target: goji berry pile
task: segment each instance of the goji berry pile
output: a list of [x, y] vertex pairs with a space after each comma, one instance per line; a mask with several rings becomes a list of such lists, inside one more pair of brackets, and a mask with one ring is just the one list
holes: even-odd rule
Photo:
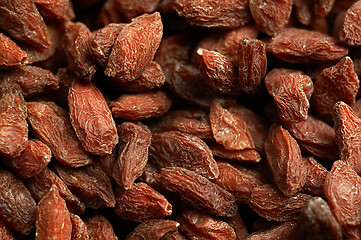
[[0, 239], [111, 240], [117, 239], [136, 240], [222, 239], [226, 240], [289, 239], [361, 239], [361, 100], [359, 77], [361, 72], [361, 0], [51, 0], [0, 0]]

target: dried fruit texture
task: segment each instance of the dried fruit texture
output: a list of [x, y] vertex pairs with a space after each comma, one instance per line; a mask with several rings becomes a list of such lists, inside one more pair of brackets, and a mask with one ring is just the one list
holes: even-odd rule
[[269, 93], [273, 98], [276, 105], [279, 117], [282, 122], [298, 122], [307, 119], [308, 111], [310, 106], [309, 101], [313, 91], [313, 83], [311, 78], [300, 71], [282, 68], [275, 68], [268, 73], [265, 78], [264, 82]]
[[[159, 46], [163, 33], [163, 27], [160, 14], [158, 12], [151, 14], [144, 14], [133, 19], [132, 22], [124, 26], [120, 32], [114, 44], [104, 73], [108, 76], [116, 77], [117, 81], [123, 82], [132, 81], [139, 77], [147, 65], [154, 57], [156, 51]], [[128, 50], [132, 48], [132, 52]]]
[[26, 53], [15, 43], [8, 37], [0, 32], [0, 65], [3, 66], [13, 66], [25, 64], [28, 62], [28, 57]]
[[320, 239], [339, 240], [343, 239], [342, 232], [340, 226], [333, 215], [330, 208], [325, 200], [319, 197], [310, 200], [303, 210], [302, 210], [298, 219], [296, 230], [295, 239], [298, 240], [305, 239], [305, 238], [313, 240]]
[[202, 38], [199, 43], [197, 48], [202, 48], [206, 49], [210, 51], [214, 51], [218, 52], [227, 57], [233, 63], [237, 65], [238, 63], [238, 52], [234, 50], [239, 48], [238, 46], [241, 39], [245, 37], [247, 38], [254, 39], [256, 38], [259, 32], [255, 25], [247, 25], [245, 26], [228, 30], [224, 30], [220, 32], [209, 34]]
[[251, 169], [248, 169], [240, 165], [232, 165], [226, 162], [218, 161], [217, 163], [219, 170], [219, 174], [218, 178], [212, 181], [217, 184], [232, 194], [235, 198], [237, 203], [242, 204], [247, 204], [251, 195], [251, 191], [256, 187], [261, 185], [266, 184], [266, 180], [261, 173]]
[[151, 219], [153, 220], [149, 220], [145, 221], [136, 227], [125, 239], [126, 240], [133, 240], [152, 239], [156, 240], [161, 239], [168, 239], [167, 237], [171, 236], [173, 233], [177, 231], [179, 224], [178, 222], [172, 220], [156, 219]]
[[34, 0], [34, 1], [42, 16], [46, 19], [50, 21], [60, 22], [73, 20], [75, 18], [75, 14], [73, 9], [72, 2], [69, 0]]
[[58, 190], [56, 186], [52, 186], [48, 194], [43, 197], [40, 201], [37, 206], [36, 213], [36, 234], [35, 239], [39, 240], [46, 239], [53, 239], [70, 240], [72, 236], [72, 224], [70, 219], [70, 215], [65, 202], [60, 195]]
[[28, 98], [40, 93], [42, 93], [47, 90], [57, 90], [59, 87], [59, 78], [50, 71], [36, 66], [25, 65], [25, 66], [18, 67], [5, 70], [0, 73], [0, 78], [2, 78], [4, 83], [15, 83], [19, 85], [22, 93], [25, 98]]
[[72, 225], [72, 227], [71, 240], [89, 240], [89, 236], [87, 230], [87, 228], [85, 224], [81, 218], [77, 215], [70, 213], [70, 218]]
[[346, 57], [341, 59], [337, 64], [328, 68], [324, 69], [318, 77], [314, 85], [314, 90], [311, 101], [312, 107], [317, 114], [324, 119], [329, 121], [332, 120], [332, 111], [334, 104], [338, 101], [342, 101], [350, 105], [354, 103], [359, 87], [359, 80], [357, 75], [354, 71], [354, 66], [353, 62], [350, 57]]
[[68, 100], [70, 119], [76, 133], [84, 148], [89, 152], [96, 155], [106, 155], [111, 153], [118, 141], [118, 136], [115, 123], [112, 114], [104, 97], [100, 91], [96, 87], [93, 83], [82, 81], [78, 79], [73, 82], [69, 91]]
[[226, 218], [223, 220], [230, 225], [234, 230], [236, 234], [236, 240], [245, 240], [248, 235], [248, 231], [244, 221], [240, 215], [241, 214], [238, 214], [232, 217]]
[[120, 14], [125, 22], [129, 22], [134, 18], [145, 13], [151, 13], [157, 10], [160, 0], [115, 0], [115, 6], [117, 10], [118, 14]]
[[340, 35], [340, 40], [347, 44], [347, 45], [354, 46], [359, 46], [361, 45], [360, 24], [360, 20], [359, 16], [361, 13], [361, 2], [357, 1], [347, 10], [342, 29]]
[[304, 63], [312, 63], [333, 62], [339, 60], [348, 54], [348, 49], [335, 41], [335, 39], [323, 33], [309, 30], [294, 28], [286, 28], [273, 38], [267, 47], [267, 52], [271, 52], [278, 58], [284, 61], [288, 62], [301, 64]]
[[75, 23], [71, 22], [66, 22], [65, 27], [65, 34], [63, 40], [63, 46], [66, 56], [68, 67], [79, 77], [90, 81], [94, 75], [96, 71], [96, 66], [90, 54], [91, 44], [93, 38], [92, 34], [86, 25], [80, 22]]
[[351, 107], [355, 113], [360, 119], [361, 115], [361, 99], [359, 99], [355, 101], [354, 104], [351, 105]]
[[100, 10], [98, 17], [98, 21], [99, 25], [107, 25], [113, 23], [119, 23], [123, 21], [122, 17], [116, 10], [116, 5], [115, 7], [116, 0], [106, 0], [103, 4]]
[[328, 15], [331, 11], [334, 5], [335, 0], [316, 0], [315, 7], [314, 11], [316, 18], [322, 18]]
[[118, 237], [115, 235], [112, 224], [103, 216], [101, 215], [92, 215], [94, 216], [88, 218], [84, 221], [86, 225], [89, 237], [89, 240], [118, 240]]
[[136, 94], [123, 94], [117, 99], [110, 103], [109, 107], [111, 108], [112, 113], [115, 118], [120, 118], [133, 121], [146, 119], [152, 117], [158, 117], [164, 114], [168, 111], [170, 107], [172, 102], [168, 93], [162, 90], [154, 90], [150, 91]]
[[34, 200], [29, 192], [22, 182], [22, 181], [18, 179], [11, 173], [2, 169], [0, 171], [0, 205], [2, 206], [0, 209], [0, 218], [4, 221], [6, 225], [13, 229], [16, 232], [20, 233], [24, 235], [28, 235], [32, 233], [34, 229], [35, 225], [35, 216], [36, 204]]
[[223, 221], [213, 218], [207, 214], [200, 211], [189, 208], [185, 208], [180, 214], [177, 219], [180, 225], [179, 227], [186, 236], [190, 239], [207, 239], [212, 240], [223, 239], [227, 239], [232, 240], [236, 239], [236, 235], [234, 229], [230, 225]]
[[1, 239], [6, 240], [16, 240], [15, 236], [14, 235], [9, 228], [5, 225], [4, 221], [0, 219], [0, 233]]
[[209, 179], [213, 179], [217, 178], [219, 173], [218, 168], [211, 151], [205, 142], [196, 136], [176, 131], [169, 131], [152, 135], [152, 143], [150, 147], [150, 154], [152, 162], [160, 168], [167, 167], [183, 167], [193, 171]]
[[173, 6], [179, 15], [180, 17], [184, 18], [193, 25], [198, 26], [204, 27], [223, 28], [235, 28], [243, 26], [247, 23], [251, 21], [251, 15], [248, 6], [248, 1], [244, 0], [238, 0], [222, 1], [222, 2], [207, 0], [208, 1], [198, 0], [176, 0], [173, 4]]
[[296, 227], [296, 222], [292, 221], [288, 221], [283, 223], [282, 223], [275, 226], [269, 229], [263, 231], [255, 232], [250, 235], [245, 239], [247, 240], [255, 240], [272, 239], [285, 240], [294, 239], [295, 235]]
[[132, 81], [123, 83], [121, 82], [117, 82], [116, 85], [117, 85], [124, 91], [137, 93], [139, 92], [143, 92], [162, 87], [164, 85], [165, 81], [165, 77], [161, 67], [159, 64], [153, 61], [150, 61], [148, 65], [146, 66], [144, 70], [138, 78]]
[[28, 120], [36, 136], [50, 148], [56, 160], [63, 164], [74, 167], [80, 167], [91, 163], [92, 159], [91, 155], [85, 151], [76, 135], [70, 122], [68, 113], [53, 102], [28, 102], [26, 105], [28, 109]]
[[266, 48], [266, 44], [259, 40], [255, 39], [242, 38], [239, 43], [238, 50], [238, 78], [241, 90], [249, 94], [254, 94], [260, 91], [263, 83], [263, 79], [266, 74], [267, 63]]
[[213, 135], [216, 141], [222, 145], [229, 150], [241, 150], [249, 148], [254, 149], [254, 144], [246, 123], [243, 118], [234, 114], [230, 112], [226, 109], [221, 106], [217, 101], [213, 101], [210, 107], [210, 111], [209, 118], [211, 124]]
[[94, 165], [105, 173], [106, 173], [110, 180], [113, 180], [113, 169], [114, 165], [117, 160], [118, 154], [118, 148], [116, 147], [112, 152], [112, 153], [108, 155], [100, 156], [94, 161]]
[[217, 216], [221, 216], [230, 217], [236, 215], [238, 209], [233, 196], [227, 191], [198, 174], [190, 170], [179, 167], [168, 167], [166, 168], [162, 168], [160, 173], [157, 177], [159, 181], [158, 182], [166, 189], [177, 194], [184, 202], [189, 204], [198, 209], [204, 210], [206, 213], [213, 214]]
[[347, 237], [356, 239], [361, 237], [360, 227], [361, 223], [361, 200], [360, 196], [361, 190], [361, 179], [353, 169], [348, 165], [342, 161], [336, 161], [333, 165], [330, 172], [325, 181], [325, 191], [326, 199], [331, 209], [331, 210], [337, 221], [341, 226], [344, 233]]
[[144, 125], [136, 124], [129, 122], [123, 122], [118, 128], [118, 133], [120, 137], [118, 155], [118, 157], [113, 167], [113, 172], [112, 174], [115, 181], [121, 186], [126, 189], [131, 188], [134, 182], [143, 172], [146, 164], [148, 160], [148, 149], [151, 143], [152, 134], [150, 130]]
[[113, 23], [105, 26], [97, 31], [91, 43], [91, 45], [90, 52], [94, 60], [101, 66], [106, 66], [113, 46], [115, 42], [118, 35], [125, 24], [119, 23]]
[[84, 202], [87, 207], [95, 209], [100, 209], [106, 207], [115, 207], [115, 198], [110, 181], [107, 175], [102, 171], [94, 166], [91, 165], [75, 169], [70, 167], [59, 165], [55, 166], [56, 170], [60, 177], [73, 193], [78, 196], [81, 201]]
[[289, 197], [295, 194], [300, 191], [304, 184], [307, 171], [307, 168], [304, 164], [301, 154], [301, 152], [296, 140], [290, 135], [288, 131], [281, 126], [275, 124], [270, 127], [268, 136], [265, 145], [265, 150], [268, 164], [273, 174], [275, 183], [277, 186], [285, 195]]
[[20, 156], [21, 152], [24, 151], [27, 146], [28, 142], [28, 125], [26, 121], [27, 114], [27, 110], [24, 99], [18, 86], [14, 84], [5, 84], [0, 87], [0, 154], [9, 157], [16, 157]]
[[305, 183], [302, 189], [302, 192], [315, 196], [324, 196], [324, 184], [326, 177], [329, 173], [327, 169], [321, 164], [311, 157], [310, 157], [303, 159], [306, 166], [308, 170], [307, 169], [306, 179]]
[[16, 158], [12, 158], [4, 159], [4, 164], [8, 166], [16, 175], [17, 177], [22, 178], [29, 178], [34, 176], [41, 172], [48, 164], [50, 162], [52, 154], [50, 148], [39, 140], [33, 139], [35, 140], [29, 140], [26, 149], [22, 152], [20, 156]]
[[249, 6], [250, 10], [256, 25], [259, 30], [268, 34], [272, 36], [276, 35], [285, 27], [289, 20], [292, 10], [293, 1], [291, 0], [249, 0]]
[[326, 123], [312, 116], [313, 115], [308, 115], [308, 118], [306, 120], [298, 122], [286, 122], [285, 125], [287, 129], [293, 136], [297, 141], [301, 149], [316, 157], [326, 160], [335, 160], [338, 158], [338, 154], [336, 142], [335, 133], [332, 127]]
[[359, 174], [361, 171], [361, 161], [360, 157], [361, 151], [360, 135], [361, 127], [361, 120], [350, 107], [345, 103], [341, 102], [337, 102], [334, 107], [334, 128], [336, 136], [336, 141], [340, 154], [340, 159], [345, 162], [354, 170]]
[[69, 211], [80, 215], [84, 213], [85, 209], [85, 205], [75, 196], [70, 191], [63, 181], [52, 171], [46, 167], [44, 170], [35, 176], [24, 181], [25, 184], [35, 201], [40, 201], [49, 191], [54, 184], [58, 189], [62, 198], [66, 201]]
[[213, 139], [213, 135], [210, 124], [209, 119], [208, 113], [201, 109], [197, 109], [193, 109], [183, 110], [173, 110], [169, 111], [163, 116], [155, 121], [151, 124], [149, 126], [153, 133], [157, 133], [167, 131], [178, 131], [196, 136], [202, 139]]
[[233, 150], [229, 150], [225, 149], [222, 145], [215, 143], [213, 143], [209, 144], [208, 142], [209, 147], [211, 150], [213, 155], [222, 158], [234, 160], [238, 162], [246, 162], [257, 163], [261, 161], [261, 157], [259, 153], [255, 150], [253, 149]]
[[187, 240], [187, 238], [182, 235], [183, 234], [178, 231], [176, 231], [173, 235], [166, 239], [171, 240]]
[[312, 197], [310, 195], [298, 193], [290, 197], [285, 196], [279, 189], [272, 185], [267, 184], [253, 189], [250, 200], [248, 204], [254, 211], [262, 217], [270, 221], [274, 221], [283, 222], [297, 219], [299, 213]]
[[230, 94], [236, 94], [239, 89], [237, 78], [236, 66], [225, 56], [215, 51], [209, 51], [206, 49], [200, 48], [196, 51], [198, 60], [199, 67], [202, 74], [207, 85], [208, 85], [216, 91], [221, 93]]
[[68, 68], [59, 68], [56, 75], [59, 79], [59, 88], [57, 91], [57, 101], [61, 107], [68, 108], [68, 97], [69, 89], [71, 88], [72, 82], [78, 77]]
[[0, 5], [0, 24], [1, 28], [14, 38], [18, 40], [26, 42], [32, 45], [37, 47], [50, 48], [52, 44], [49, 38], [46, 26], [33, 1], [29, 0], [3, 0]]
[[269, 127], [269, 123], [263, 118], [249, 109], [241, 105], [233, 105], [228, 108], [227, 109], [232, 113], [241, 116], [246, 123], [247, 126], [249, 130], [249, 132], [253, 140], [255, 147], [256, 151], [264, 152], [264, 144], [266, 140], [268, 133]]
[[295, 10], [295, 14], [297, 18], [298, 21], [302, 24], [307, 26], [311, 25], [314, 20], [314, 18], [312, 10], [315, 6], [314, 5], [314, 0], [293, 0], [293, 2]]
[[172, 206], [163, 195], [162, 195], [145, 183], [140, 182], [134, 184], [131, 189], [125, 190], [119, 188], [116, 197], [115, 213], [123, 219], [130, 221], [137, 222], [141, 222], [145, 221], [149, 219], [161, 219], [171, 215], [173, 210], [172, 211]]

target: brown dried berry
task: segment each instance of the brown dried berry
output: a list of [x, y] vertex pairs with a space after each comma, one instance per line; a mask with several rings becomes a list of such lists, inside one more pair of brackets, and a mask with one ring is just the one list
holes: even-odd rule
[[112, 114], [104, 97], [101, 92], [97, 89], [95, 85], [90, 82], [86, 82], [76, 79], [78, 80], [73, 81], [72, 85], [69, 91], [68, 100], [70, 120], [79, 139], [86, 150], [91, 153], [97, 155], [106, 155], [111, 153], [118, 141], [118, 136], [115, 123], [113, 119]]
[[270, 239], [285, 240], [294, 239], [295, 235], [296, 227], [296, 222], [292, 221], [289, 221], [282, 223], [268, 229], [253, 233], [246, 238], [246, 240], [257, 240]]
[[75, 14], [73, 9], [72, 2], [69, 0], [34, 0], [34, 1], [42, 16], [46, 19], [50, 21], [67, 21], [72, 20], [75, 18]]
[[258, 29], [263, 32], [267, 33], [269, 35], [273, 36], [279, 33], [285, 26], [288, 22], [291, 14], [293, 2], [292, 0], [250, 0], [249, 5], [252, 15]]
[[219, 173], [218, 168], [211, 151], [205, 142], [195, 136], [188, 134], [175, 131], [168, 131], [163, 133], [153, 134], [151, 147], [150, 148], [150, 154], [152, 162], [159, 167], [183, 167], [193, 171], [209, 179], [217, 178]]
[[131, 189], [126, 190], [119, 188], [116, 197], [115, 213], [123, 219], [130, 221], [137, 222], [141, 222], [145, 221], [149, 219], [157, 218], [161, 219], [171, 215], [173, 210], [172, 211], [172, 206], [163, 195], [162, 195], [145, 183], [140, 182], [134, 184]]
[[0, 33], [0, 65], [5, 66], [13, 66], [25, 64], [28, 62], [28, 57], [26, 53], [15, 43], [8, 37], [2, 33]]
[[[148, 64], [154, 57], [156, 51], [159, 46], [163, 32], [163, 27], [160, 14], [157, 12], [152, 14], [144, 14], [136, 18], [130, 23], [122, 28], [115, 42], [110, 55], [108, 63], [105, 70], [105, 74], [108, 76], [116, 77], [116, 80], [122, 82], [131, 81], [137, 79]], [[128, 50], [132, 48], [132, 52]]]
[[89, 240], [89, 236], [87, 230], [87, 228], [85, 224], [81, 218], [77, 215], [70, 213], [70, 218], [72, 225], [72, 229], [71, 240]]
[[311, 78], [302, 72], [297, 70], [285, 69], [281, 69], [275, 68], [268, 73], [264, 81], [267, 89], [269, 93], [273, 98], [277, 108], [279, 114], [279, 118], [284, 122], [298, 122], [307, 119], [308, 112], [309, 106], [310, 108], [309, 100], [313, 91], [313, 83]]
[[137, 1], [131, 0], [116, 0], [115, 2], [115, 6], [117, 10], [118, 14], [120, 14], [126, 23], [130, 21], [134, 18], [145, 13], [151, 13], [158, 9], [157, 8], [160, 2], [160, 0], [135, 0]]
[[123, 122], [118, 128], [120, 139], [118, 146], [119, 150], [118, 158], [112, 167], [113, 170], [112, 175], [115, 181], [121, 186], [126, 189], [131, 188], [134, 182], [143, 172], [146, 164], [148, 160], [148, 149], [151, 143], [152, 136], [150, 130], [144, 125], [136, 124], [129, 122]]
[[257, 163], [261, 161], [261, 156], [257, 151], [253, 149], [233, 150], [228, 150], [226, 149], [221, 145], [217, 143], [208, 143], [209, 147], [211, 150], [213, 155], [219, 157], [227, 159], [230, 159], [239, 162], [248, 162]]
[[159, 240], [164, 239], [168, 239], [167, 237], [171, 236], [175, 231], [177, 231], [179, 224], [178, 222], [171, 220], [156, 219], [153, 219], [145, 221], [136, 227], [125, 239], [126, 240], [135, 240], [150, 239]]
[[16, 239], [14, 235], [8, 227], [7, 227], [2, 219], [0, 219], [0, 235], [1, 239], [6, 240], [16, 240]]
[[234, 197], [230, 193], [214, 183], [194, 172], [180, 167], [168, 167], [166, 168], [162, 168], [160, 173], [157, 177], [161, 186], [170, 191], [175, 193], [186, 203], [190, 204], [195, 208], [203, 210], [208, 213], [220, 216], [230, 217], [235, 215], [238, 209]]
[[359, 16], [361, 13], [361, 3], [360, 1], [356, 1], [347, 11], [346, 15], [345, 16], [343, 26], [340, 35], [341, 42], [342, 41], [351, 46], [359, 46], [361, 45], [360, 24], [360, 20]]
[[89, 237], [89, 240], [118, 240], [118, 238], [115, 234], [113, 228], [113, 227], [109, 221], [104, 216], [100, 215], [94, 215], [84, 220], [86, 225]]
[[305, 183], [302, 189], [302, 192], [315, 196], [324, 196], [324, 184], [326, 177], [327, 176], [329, 172], [328, 171], [321, 163], [317, 162], [314, 158], [310, 157], [306, 158], [304, 158], [304, 162], [308, 170], [307, 171]]
[[240, 214], [238, 214], [232, 217], [224, 218], [224, 221], [230, 225], [234, 230], [236, 234], [236, 240], [245, 240], [248, 235], [248, 230], [243, 219]]
[[70, 215], [65, 202], [60, 195], [59, 191], [54, 184], [50, 189], [48, 193], [39, 202], [37, 206], [36, 213], [36, 240], [50, 239], [59, 240], [70, 240], [72, 236], [72, 224], [70, 219]]
[[36, 136], [46, 144], [51, 149], [54, 156], [60, 163], [70, 166], [75, 167], [83, 166], [92, 163], [92, 156], [84, 149], [76, 135], [72, 126], [71, 125], [68, 113], [53, 102], [28, 102], [26, 105], [28, 109], [28, 120]]

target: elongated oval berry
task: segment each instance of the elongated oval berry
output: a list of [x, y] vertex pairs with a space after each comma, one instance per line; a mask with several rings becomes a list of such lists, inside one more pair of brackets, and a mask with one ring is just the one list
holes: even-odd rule
[[359, 15], [361, 14], [361, 1], [357, 1], [347, 10], [342, 29], [340, 36], [341, 41], [345, 42], [347, 45], [354, 46], [361, 46], [360, 21]]

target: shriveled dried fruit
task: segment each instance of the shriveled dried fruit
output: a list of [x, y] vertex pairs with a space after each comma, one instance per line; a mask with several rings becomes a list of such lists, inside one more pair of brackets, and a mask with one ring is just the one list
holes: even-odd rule
[[20, 65], [24, 64], [28, 62], [28, 57], [26, 53], [15, 43], [8, 37], [2, 33], [0, 33], [0, 66], [13, 66]]
[[145, 221], [136, 227], [125, 239], [126, 240], [135, 240], [150, 239], [159, 240], [163, 238], [168, 239], [167, 237], [172, 235], [178, 229], [179, 223], [175, 221], [171, 220], [155, 219], [151, 219], [153, 220], [149, 220]]
[[347, 237], [356, 239], [361, 237], [361, 200], [360, 196], [361, 192], [361, 177], [345, 163], [339, 160], [333, 163], [333, 165], [330, 172], [325, 181], [325, 195], [332, 212], [338, 222], [341, 226], [344, 233]]
[[252, 233], [252, 234], [247, 237], [246, 240], [255, 240], [272, 239], [285, 240], [294, 239], [295, 235], [296, 227], [296, 222], [292, 221], [288, 221], [283, 223], [282, 223], [275, 226], [266, 230], [261, 231]]
[[313, 18], [312, 8], [314, 7], [314, 0], [293, 0], [293, 2], [295, 10], [295, 14], [297, 18], [298, 21], [302, 24], [308, 26], [312, 23], [314, 19]]
[[267, 51], [273, 53], [278, 58], [284, 61], [294, 63], [308, 63], [333, 62], [339, 60], [348, 54], [348, 49], [342, 45], [338, 44], [335, 39], [325, 34], [318, 32], [309, 30], [294, 28], [286, 28], [273, 38], [267, 47]]
[[94, 166], [91, 165], [75, 169], [70, 167], [59, 165], [55, 166], [56, 170], [60, 177], [73, 193], [79, 197], [82, 202], [87, 206], [94, 209], [98, 209], [106, 207], [114, 207], [115, 203], [115, 197], [112, 188], [111, 183], [107, 175], [102, 171]]
[[298, 219], [297, 218], [300, 212], [307, 203], [312, 197], [310, 195], [298, 193], [290, 197], [286, 197], [279, 189], [272, 185], [267, 184], [253, 189], [250, 200], [248, 204], [255, 212], [261, 216], [269, 221], [277, 221], [281, 222]]
[[211, 150], [213, 155], [219, 157], [227, 159], [230, 159], [239, 162], [248, 162], [257, 163], [261, 161], [261, 156], [257, 151], [253, 149], [233, 150], [229, 150], [225, 149], [222, 145], [215, 143], [208, 143], [209, 147]]
[[248, 148], [254, 148], [254, 144], [249, 132], [247, 125], [243, 119], [239, 116], [235, 115], [224, 108], [217, 102], [213, 101], [210, 108], [210, 113], [209, 117], [214, 137], [217, 142], [223, 145], [226, 149], [231, 150], [240, 150]]
[[210, 51], [206, 49], [200, 48], [196, 51], [198, 59], [199, 67], [206, 83], [216, 91], [221, 93], [230, 94], [234, 94], [238, 92], [239, 88], [237, 80], [237, 76], [236, 67], [227, 57], [215, 51]]
[[101, 92], [97, 89], [95, 85], [90, 82], [86, 82], [76, 79], [78, 80], [73, 81], [72, 85], [69, 91], [68, 100], [70, 120], [79, 139], [86, 150], [91, 153], [97, 155], [103, 155], [110, 154], [118, 142], [118, 136], [115, 123], [113, 119], [112, 114], [104, 97]]
[[230, 225], [223, 221], [213, 218], [207, 214], [203, 212], [189, 208], [185, 208], [180, 214], [177, 219], [180, 225], [179, 227], [189, 239], [207, 239], [212, 240], [223, 239], [236, 240], [236, 235], [234, 229]]
[[1, 239], [6, 240], [16, 240], [15, 236], [14, 235], [8, 227], [7, 227], [2, 219], [0, 219], [0, 233]]
[[92, 158], [88, 152], [86, 152], [76, 135], [72, 126], [71, 125], [68, 113], [53, 102], [28, 102], [26, 105], [28, 109], [28, 120], [36, 136], [41, 140], [51, 149], [54, 156], [60, 163], [70, 166], [75, 167], [83, 166], [92, 163]]
[[236, 240], [245, 240], [248, 235], [248, 230], [243, 219], [240, 214], [238, 214], [232, 217], [224, 218], [224, 221], [230, 225], [234, 230], [236, 234]]
[[238, 78], [241, 90], [249, 94], [254, 94], [258, 92], [262, 88], [263, 79], [266, 74], [267, 63], [266, 50], [266, 44], [256, 39], [242, 38], [239, 43], [238, 50]]
[[34, 2], [30, 0], [3, 0], [0, 4], [0, 25], [3, 30], [7, 32], [13, 37], [21, 41], [24, 41], [34, 46], [42, 47], [47, 48], [51, 47], [52, 43], [49, 38], [45, 23], [39, 12], [36, 7]]
[[183, 17], [193, 25], [205, 27], [228, 28], [234, 28], [242, 26], [251, 21], [251, 15], [248, 8], [248, 1], [244, 0], [216, 1], [209, 0], [205, 1], [201, 0], [176, 0], [173, 5], [179, 16]]
[[72, 225], [72, 229], [71, 240], [89, 240], [89, 236], [87, 230], [87, 228], [85, 224], [81, 218], [77, 215], [70, 213], [70, 218]]
[[267, 157], [267, 161], [273, 174], [274, 180], [277, 186], [286, 196], [290, 197], [295, 194], [301, 190], [305, 182], [305, 178], [308, 170], [304, 163], [303, 158], [302, 160], [301, 152], [296, 140], [290, 135], [288, 131], [281, 126], [275, 124], [271, 126], [265, 145], [265, 150]]
[[162, 115], [169, 110], [171, 104], [171, 100], [169, 94], [164, 91], [160, 90], [155, 90], [136, 94], [124, 94], [110, 104], [109, 107], [110, 107], [114, 117], [118, 118], [122, 118], [128, 120], [140, 120], [145, 119], [151, 117], [158, 117]]
[[5, 165], [9, 167], [19, 178], [29, 178], [34, 176], [41, 172], [48, 164], [50, 161], [52, 156], [50, 148], [46, 145], [40, 141], [35, 139], [28, 140], [27, 148], [22, 152], [20, 156], [16, 158], [8, 158], [3, 161]]
[[37, 206], [36, 215], [36, 235], [35, 239], [38, 240], [49, 239], [70, 240], [72, 236], [72, 224], [70, 219], [70, 215], [65, 202], [60, 195], [57, 187], [53, 185], [49, 191], [40, 201]]
[[131, 0], [115, 0], [115, 6], [117, 10], [118, 14], [120, 14], [126, 23], [130, 21], [134, 18], [142, 14], [146, 13], [150, 13], [154, 12], [157, 8], [160, 2], [160, 0], [135, 0], [137, 1]]
[[353, 62], [350, 57], [346, 57], [341, 59], [337, 64], [329, 68], [324, 69], [318, 77], [314, 85], [314, 90], [311, 101], [312, 107], [319, 116], [328, 121], [332, 119], [332, 111], [334, 104], [338, 101], [342, 101], [350, 105], [354, 103], [359, 87], [359, 80], [357, 75], [354, 71], [354, 66]]
[[[146, 66], [153, 58], [162, 38], [163, 31], [163, 27], [160, 14], [158, 12], [151, 14], [144, 14], [136, 18], [129, 24], [123, 27], [116, 40], [113, 47], [104, 73], [108, 76], [116, 77], [117, 81], [123, 82], [135, 80], [142, 73]], [[132, 52], [128, 50], [132, 48]]]
[[31, 194], [35, 201], [39, 201], [48, 193], [50, 189], [54, 184], [58, 189], [62, 198], [66, 201], [69, 211], [80, 215], [84, 213], [85, 209], [85, 205], [75, 196], [70, 191], [63, 181], [52, 171], [46, 167], [44, 170], [35, 176], [26, 180], [25, 185]]
[[321, 163], [317, 162], [314, 158], [310, 157], [304, 159], [304, 162], [308, 170], [307, 170], [305, 183], [301, 191], [314, 196], [324, 196], [324, 184], [326, 177], [327, 176], [329, 172], [328, 171]]
[[7, 226], [11, 227], [14, 231], [26, 235], [28, 235], [32, 233], [35, 227], [35, 218], [36, 204], [34, 200], [27, 189], [22, 182], [18, 179], [11, 173], [2, 169], [0, 171], [0, 205], [2, 206], [0, 209], [0, 218], [5, 222]]
[[361, 13], [361, 3], [360, 1], [356, 1], [347, 11], [346, 15], [345, 16], [343, 26], [340, 35], [341, 42], [342, 41], [351, 46], [359, 46], [361, 45], [360, 24], [360, 20], [359, 16]]
[[350, 106], [343, 102], [337, 102], [334, 107], [334, 128], [336, 136], [336, 141], [340, 154], [340, 159], [345, 162], [354, 170], [359, 174], [361, 171], [361, 161], [360, 157], [361, 151], [361, 134], [360, 136], [361, 128], [361, 120], [355, 113]]
[[302, 72], [297, 70], [285, 69], [281, 69], [275, 68], [267, 74], [264, 82], [269, 93], [273, 98], [277, 108], [279, 114], [279, 118], [284, 122], [298, 122], [307, 119], [308, 112], [309, 106], [310, 108], [309, 100], [313, 91], [313, 83], [311, 78], [307, 75]]
[[249, 6], [257, 27], [261, 31], [266, 33], [269, 35], [273, 36], [280, 32], [286, 25], [288, 23], [292, 10], [293, 0], [249, 0]]
[[256, 187], [261, 185], [266, 184], [266, 180], [261, 173], [251, 169], [248, 169], [240, 165], [232, 165], [228, 163], [219, 161], [217, 163], [219, 170], [219, 174], [218, 178], [212, 181], [217, 184], [232, 194], [235, 198], [237, 203], [242, 204], [247, 204], [248, 201], [251, 195], [251, 191]]
[[118, 240], [118, 238], [115, 234], [113, 228], [113, 227], [109, 221], [104, 216], [100, 215], [94, 215], [84, 220], [86, 225], [89, 237], [89, 240]]
[[146, 164], [148, 160], [148, 149], [151, 143], [152, 136], [150, 131], [145, 125], [137, 124], [129, 122], [124, 122], [118, 127], [118, 131], [120, 138], [119, 145], [118, 143], [119, 151], [118, 157], [113, 166], [113, 171], [112, 175], [117, 183], [124, 188], [127, 189], [131, 188], [134, 182], [143, 172]]
[[164, 218], [172, 214], [172, 206], [163, 195], [162, 195], [145, 183], [140, 182], [134, 184], [131, 189], [126, 190], [119, 188], [116, 197], [115, 213], [122, 218], [129, 221], [142, 222], [152, 218], [159, 219]]
[[176, 131], [168, 131], [163, 133], [153, 134], [151, 147], [150, 148], [150, 155], [153, 163], [161, 168], [164, 167], [183, 167], [193, 171], [209, 179], [217, 178], [219, 173], [218, 168], [211, 151], [205, 142], [196, 136]]
[[63, 41], [63, 47], [65, 51], [68, 64], [69, 68], [76, 73], [78, 77], [89, 80], [90, 81], [94, 75], [96, 71], [96, 67], [91, 56], [90, 51], [91, 42], [93, 38], [91, 33], [87, 26], [80, 22], [75, 23], [67, 22], [64, 29], [66, 29]]
[[75, 14], [73, 9], [72, 2], [69, 0], [34, 0], [34, 1], [42, 16], [46, 19], [50, 21], [67, 21], [72, 20], [75, 18]]
[[27, 146], [28, 142], [28, 125], [26, 121], [27, 114], [27, 110], [24, 99], [21, 93], [19, 86], [12, 84], [5, 84], [0, 87], [0, 155], [4, 155], [10, 157], [16, 157], [20, 156], [21, 152], [24, 151]]
[[320, 239], [331, 240], [342, 240], [342, 232], [340, 226], [336, 220], [331, 210], [326, 201], [319, 197], [316, 198], [311, 199], [301, 212], [297, 224], [295, 238], [297, 240], [305, 239], [306, 238], [312, 240]]
[[160, 173], [157, 177], [161, 185], [166, 189], [175, 193], [186, 203], [190, 204], [194, 207], [203, 210], [208, 213], [220, 216], [230, 217], [235, 215], [238, 209], [234, 197], [230, 193], [214, 183], [194, 172], [180, 167], [168, 167], [166, 168], [162, 168]]

